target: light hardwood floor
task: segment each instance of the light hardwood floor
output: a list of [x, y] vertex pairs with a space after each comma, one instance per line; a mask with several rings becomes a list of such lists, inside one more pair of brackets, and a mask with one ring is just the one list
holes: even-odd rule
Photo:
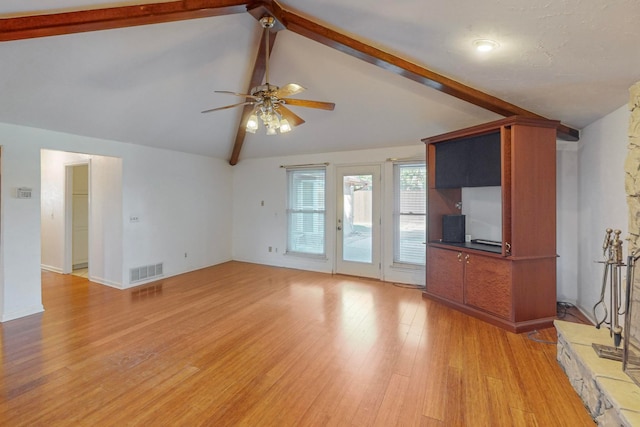
[[[221, 426], [353, 425], [360, 426], [586, 426], [594, 424], [555, 359], [555, 345], [535, 342], [522, 335], [512, 334], [422, 298], [420, 291], [371, 280], [231, 262], [121, 292], [74, 276], [42, 272], [45, 313], [1, 324], [2, 358], [0, 425], [21, 426], [194, 425]], [[554, 328], [539, 333], [539, 339], [555, 341]]]

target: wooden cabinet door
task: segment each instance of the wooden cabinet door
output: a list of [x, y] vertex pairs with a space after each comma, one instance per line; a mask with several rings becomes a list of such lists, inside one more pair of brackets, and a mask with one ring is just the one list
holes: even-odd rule
[[465, 285], [464, 292], [465, 303], [470, 306], [473, 306], [508, 320], [512, 318], [512, 312], [511, 261], [486, 256], [475, 255], [464, 256], [464, 281]]
[[459, 251], [429, 247], [427, 251], [427, 271], [426, 290], [430, 293], [455, 302], [463, 303], [463, 253]]

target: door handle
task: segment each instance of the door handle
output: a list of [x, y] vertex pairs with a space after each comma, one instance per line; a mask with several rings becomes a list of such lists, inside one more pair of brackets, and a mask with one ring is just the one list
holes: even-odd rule
[[341, 226], [337, 226], [337, 230], [339, 231], [343, 229], [342, 228]]

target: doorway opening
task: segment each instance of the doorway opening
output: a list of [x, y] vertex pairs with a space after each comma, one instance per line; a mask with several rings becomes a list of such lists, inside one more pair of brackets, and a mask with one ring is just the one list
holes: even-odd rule
[[337, 198], [336, 202], [337, 210], [337, 236], [336, 273], [343, 274], [374, 278], [380, 278], [381, 241], [380, 234], [381, 223], [380, 206], [380, 165], [365, 165], [363, 166], [341, 166], [337, 168]]
[[91, 282], [122, 288], [122, 265], [123, 229], [122, 220], [123, 202], [122, 181], [123, 171], [121, 158], [82, 153], [41, 149], [41, 267], [52, 272], [64, 274], [71, 274], [86, 262], [88, 278]]

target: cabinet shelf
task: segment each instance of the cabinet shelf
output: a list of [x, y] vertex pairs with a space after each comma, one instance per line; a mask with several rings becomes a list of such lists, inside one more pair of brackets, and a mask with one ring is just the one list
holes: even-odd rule
[[456, 249], [468, 251], [476, 251], [480, 253], [502, 255], [502, 247], [476, 243], [468, 242], [460, 243], [450, 242], [430, 241], [429, 244], [430, 246], [439, 247], [447, 249]]
[[[428, 235], [425, 297], [436, 300], [513, 332], [519, 332], [551, 326], [556, 312], [556, 128], [560, 122], [514, 116], [506, 119], [423, 139], [426, 145], [428, 168]], [[459, 207], [463, 187], [486, 185], [500, 186], [502, 245], [497, 247], [468, 242], [464, 243], [442, 242], [442, 216], [460, 214]]]

